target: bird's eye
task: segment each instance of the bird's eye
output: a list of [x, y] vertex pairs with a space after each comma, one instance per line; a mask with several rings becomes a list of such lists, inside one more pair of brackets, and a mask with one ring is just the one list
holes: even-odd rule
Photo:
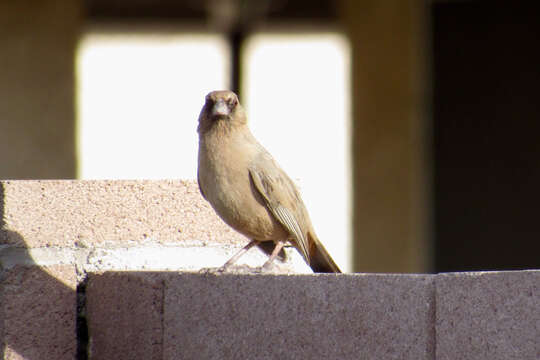
[[234, 98], [230, 98], [228, 101], [229, 106], [232, 108], [236, 106], [237, 104], [237, 100]]

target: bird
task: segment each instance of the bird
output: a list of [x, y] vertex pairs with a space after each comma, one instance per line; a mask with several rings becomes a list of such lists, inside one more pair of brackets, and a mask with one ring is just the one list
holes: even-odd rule
[[283, 254], [282, 248], [287, 244], [292, 244], [315, 273], [342, 273], [316, 235], [305, 205], [295, 184], [264, 147], [253, 136], [248, 126], [247, 116], [235, 93], [228, 90], [219, 90], [208, 93], [199, 116], [197, 130], [199, 139], [197, 179], [201, 194], [210, 204], [221, 219], [231, 227], [251, 240], [251, 241], [223, 265], [222, 269], [227, 269], [252, 247], [257, 246], [268, 250], [268, 243], [274, 246], [261, 269], [269, 269], [276, 258]]

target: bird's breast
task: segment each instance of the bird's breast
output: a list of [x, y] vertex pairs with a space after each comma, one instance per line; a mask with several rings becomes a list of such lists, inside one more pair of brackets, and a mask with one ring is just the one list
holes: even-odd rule
[[253, 155], [252, 150], [249, 146], [239, 146], [233, 139], [221, 137], [220, 139], [206, 138], [199, 143], [199, 181], [206, 198], [220, 217], [229, 225], [246, 236], [263, 240], [268, 240], [286, 236], [282, 227], [272, 217], [250, 180], [248, 167]]

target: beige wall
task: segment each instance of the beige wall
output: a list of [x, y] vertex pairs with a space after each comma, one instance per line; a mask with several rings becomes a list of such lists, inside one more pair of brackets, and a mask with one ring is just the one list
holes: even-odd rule
[[426, 67], [425, 54], [426, 39], [424, 31], [427, 19], [424, 0], [342, 0], [342, 10], [345, 28], [352, 42], [353, 102], [352, 150], [353, 156], [354, 211], [353, 220], [354, 246], [354, 271], [397, 272], [424, 272], [429, 270], [429, 236], [428, 205], [429, 183], [427, 179], [428, 161], [425, 157], [427, 138], [425, 110], [426, 89], [425, 82]]
[[70, 0], [35, 1], [27, 0], [9, 0], [0, 2], [0, 178], [74, 178], [76, 173], [75, 147], [74, 96], [74, 58], [79, 28], [81, 21], [81, 8], [82, 2]]

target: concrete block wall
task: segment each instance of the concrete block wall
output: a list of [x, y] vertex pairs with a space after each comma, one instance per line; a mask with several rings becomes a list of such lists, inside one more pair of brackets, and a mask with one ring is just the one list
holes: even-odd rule
[[[149, 349], [135, 354], [161, 354], [159, 327], [146, 333], [146, 317], [135, 315], [141, 322], [136, 326], [130, 322], [135, 313], [144, 313], [160, 302], [150, 290], [164, 281], [158, 276], [143, 272], [135, 282], [117, 283], [112, 290], [104, 283], [96, 285], [91, 276], [104, 272], [119, 272], [123, 275], [143, 271], [175, 271], [197, 271], [203, 268], [219, 267], [246, 243], [246, 239], [221, 222], [208, 204], [200, 195], [196, 181], [83, 181], [61, 180], [19, 180], [15, 181], [0, 181], [0, 353], [4, 359], [83, 359], [90, 349], [94, 359], [119, 358], [142, 358], [118, 346], [125, 346], [126, 342], [117, 341], [112, 345], [96, 345], [119, 336], [129, 340], [137, 350], [148, 345]], [[284, 272], [309, 273], [309, 269], [297, 253], [287, 249], [290, 259], [279, 267]], [[255, 249], [241, 259], [240, 264], [255, 266], [262, 264], [267, 257]], [[112, 317], [117, 325], [130, 324], [131, 331], [124, 329], [118, 335], [110, 332], [100, 324]], [[93, 294], [102, 290], [98, 303], [86, 301], [86, 287]], [[110, 355], [117, 352], [133, 355], [126, 357]], [[132, 287], [140, 283], [140, 291], [134, 292]], [[86, 335], [87, 329], [91, 329], [90, 339]], [[142, 284], [153, 284], [147, 289]], [[130, 312], [121, 313], [123, 307]]]
[[[0, 185], [0, 353], [4, 359], [286, 359], [311, 358], [366, 359], [540, 359], [540, 271], [460, 273], [435, 275], [383, 274], [313, 275], [294, 251], [289, 251], [290, 260], [281, 266], [282, 274], [218, 274], [198, 271], [202, 268], [219, 266], [247, 240], [223, 225], [200, 195], [194, 181], [2, 181]], [[244, 263], [254, 267], [264, 262], [265, 256], [253, 249]]]

